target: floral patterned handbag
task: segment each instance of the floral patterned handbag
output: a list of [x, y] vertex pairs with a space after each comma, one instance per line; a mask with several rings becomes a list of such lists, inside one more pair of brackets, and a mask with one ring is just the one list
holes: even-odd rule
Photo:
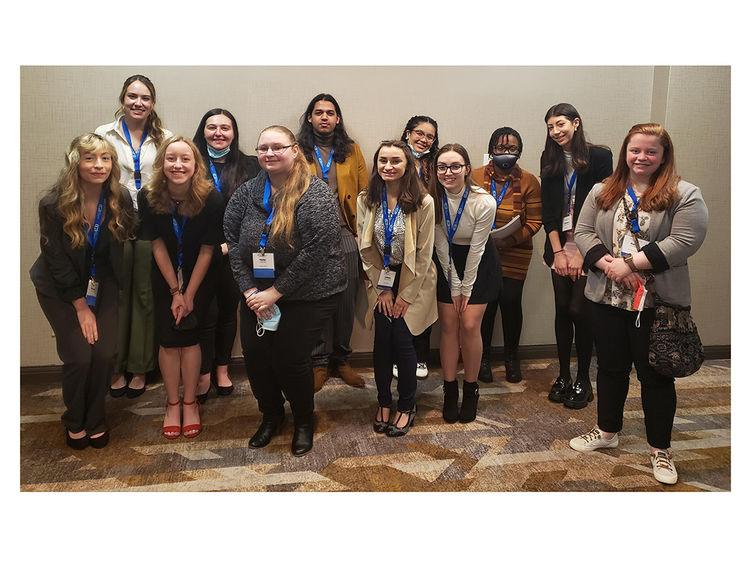
[[651, 329], [649, 347], [649, 364], [660, 374], [667, 377], [685, 377], [694, 373], [700, 368], [705, 358], [703, 346], [699, 336], [697, 328], [690, 314], [690, 307], [679, 307], [657, 300], [655, 305], [655, 316]]

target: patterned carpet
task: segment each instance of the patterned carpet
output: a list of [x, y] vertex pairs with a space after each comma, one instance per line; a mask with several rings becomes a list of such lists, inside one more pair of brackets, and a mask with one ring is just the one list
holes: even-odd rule
[[663, 486], [653, 479], [644, 430], [638, 384], [634, 372], [626, 406], [626, 415], [619, 448], [584, 454], [571, 450], [567, 440], [594, 427], [596, 415], [595, 403], [577, 411], [549, 402], [546, 395], [557, 371], [557, 363], [545, 360], [522, 361], [524, 380], [516, 385], [505, 382], [502, 366], [494, 368], [495, 382], [482, 385], [477, 421], [469, 424], [446, 424], [441, 417], [442, 391], [440, 371], [433, 369], [429, 378], [418, 383], [418, 412], [414, 429], [405, 437], [391, 438], [372, 432], [371, 422], [376, 406], [373, 370], [359, 369], [366, 381], [365, 389], [350, 388], [338, 379], [330, 379], [316, 397], [317, 426], [313, 452], [299, 459], [289, 454], [292, 432], [291, 415], [280, 432], [264, 450], [249, 450], [246, 443], [261, 419], [243, 372], [232, 372], [235, 391], [230, 397], [217, 397], [213, 390], [202, 412], [203, 432], [198, 438], [169, 441], [160, 436], [166, 394], [160, 382], [150, 384], [146, 393], [135, 399], [107, 397], [111, 440], [106, 449], [75, 451], [66, 447], [60, 419], [62, 402], [60, 386], [50, 377], [25, 377], [21, 386], [20, 491], [574, 491], [730, 491], [730, 360], [707, 361], [698, 374], [677, 382], [678, 404], [671, 450], [680, 476], [677, 486]]

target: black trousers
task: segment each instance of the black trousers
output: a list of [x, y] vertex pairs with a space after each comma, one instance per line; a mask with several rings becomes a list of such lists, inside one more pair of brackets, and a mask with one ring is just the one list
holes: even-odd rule
[[674, 379], [660, 375], [649, 365], [648, 354], [650, 332], [655, 313], [653, 309], [645, 309], [640, 315], [640, 329], [635, 326], [637, 313], [606, 305], [588, 302], [590, 306], [592, 322], [598, 354], [597, 387], [597, 397], [598, 427], [607, 432], [618, 432], [622, 429], [624, 407], [627, 396], [632, 363], [636, 370], [641, 389], [641, 398], [648, 443], [655, 448], [669, 449], [674, 416], [676, 409], [676, 395]]
[[277, 331], [268, 331], [260, 338], [256, 332], [257, 317], [246, 305], [241, 306], [241, 338], [246, 369], [251, 387], [265, 420], [283, 416], [285, 397], [289, 402], [295, 421], [299, 423], [309, 422], [312, 418], [314, 407], [314, 384], [311, 353], [324, 325], [334, 312], [339, 298], [338, 294], [317, 301], [283, 301], [276, 303], [282, 313]]
[[118, 337], [118, 307], [119, 289], [113, 278], [105, 278], [100, 281], [97, 305], [92, 308], [96, 318], [98, 338], [94, 345], [89, 344], [82, 333], [75, 309], [72, 304], [37, 292], [38, 301], [55, 335], [58, 355], [63, 363], [62, 387], [63, 399], [66, 409], [61, 418], [64, 425], [70, 432], [75, 433], [85, 430], [90, 436], [107, 430], [105, 419], [105, 400], [110, 377], [113, 373]]
[[522, 308], [522, 295], [524, 280], [503, 277], [500, 291], [497, 298], [488, 302], [482, 319], [481, 330], [483, 345], [483, 359], [489, 360], [491, 351], [493, 331], [497, 309], [500, 308], [502, 317], [502, 325], [504, 341], [504, 355], [507, 360], [516, 358], [519, 345], [523, 319]]
[[200, 343], [202, 355], [201, 368], [201, 374], [210, 372], [218, 365], [228, 365], [231, 360], [231, 354], [237, 330], [237, 308], [242, 296], [237, 286], [232, 273], [228, 256], [221, 256], [221, 263], [214, 281], [215, 285], [214, 294], [212, 298], [206, 318], [206, 325], [201, 329]]
[[577, 355], [577, 378], [584, 378], [589, 379], [589, 370], [593, 349], [593, 338], [588, 303], [584, 295], [584, 291], [586, 284], [586, 276], [582, 276], [576, 281], [572, 281], [570, 277], [558, 275], [555, 271], [551, 269], [555, 303], [555, 329], [557, 350], [560, 368], [560, 375], [570, 378], [570, 352], [575, 333], [575, 343]]
[[[396, 409], [403, 412], [409, 411], [414, 407], [417, 385], [416, 370], [417, 358], [414, 345], [414, 338], [403, 318], [394, 319], [383, 314], [376, 309], [374, 313], [374, 339], [373, 354], [374, 374], [378, 395], [378, 402], [381, 407], [392, 407], [392, 400], [391, 385], [393, 377], [393, 364], [397, 365], [399, 375], [397, 385], [399, 396]], [[400, 276], [400, 266], [391, 268], [397, 271], [393, 287], [398, 289]]]

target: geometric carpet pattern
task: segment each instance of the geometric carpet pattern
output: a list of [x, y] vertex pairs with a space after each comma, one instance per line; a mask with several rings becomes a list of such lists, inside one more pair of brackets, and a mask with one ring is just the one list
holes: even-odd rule
[[[351, 388], [338, 379], [330, 379], [315, 397], [317, 422], [313, 452], [299, 458], [291, 456], [292, 421], [289, 412], [281, 431], [265, 449], [251, 450], [246, 446], [261, 417], [242, 369], [231, 373], [236, 390], [228, 397], [217, 397], [213, 389], [202, 411], [203, 432], [196, 439], [165, 440], [160, 434], [166, 396], [161, 382], [149, 382], [147, 392], [135, 399], [107, 397], [107, 419], [112, 437], [107, 448], [78, 451], [67, 448], [61, 423], [62, 397], [59, 382], [53, 377], [29, 376], [21, 382], [20, 462], [20, 491], [551, 491], [730, 491], [730, 360], [708, 360], [696, 374], [677, 381], [678, 403], [671, 448], [680, 479], [673, 487], [660, 484], [652, 477], [636, 375], [633, 371], [619, 448], [580, 454], [569, 447], [568, 439], [590, 430], [596, 423], [596, 402], [581, 410], [571, 410], [546, 398], [558, 370], [555, 360], [522, 361], [523, 381], [516, 384], [506, 383], [502, 366], [494, 369], [494, 383], [480, 383], [478, 418], [471, 424], [446, 424], [442, 418], [442, 381], [439, 369], [432, 369], [428, 379], [418, 382], [416, 424], [405, 437], [390, 438], [371, 430], [377, 404], [372, 369], [357, 369], [366, 380], [366, 388]], [[594, 359], [591, 377], [595, 381]]]

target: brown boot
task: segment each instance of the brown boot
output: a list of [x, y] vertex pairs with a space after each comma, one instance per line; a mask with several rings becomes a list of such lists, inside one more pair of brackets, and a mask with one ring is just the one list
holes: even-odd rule
[[364, 387], [365, 383], [363, 378], [355, 373], [354, 371], [348, 363], [346, 363], [334, 367], [335, 373], [346, 383], [351, 386], [358, 387]]
[[328, 378], [328, 370], [327, 366], [313, 366], [314, 378], [314, 392], [317, 392], [321, 389]]

